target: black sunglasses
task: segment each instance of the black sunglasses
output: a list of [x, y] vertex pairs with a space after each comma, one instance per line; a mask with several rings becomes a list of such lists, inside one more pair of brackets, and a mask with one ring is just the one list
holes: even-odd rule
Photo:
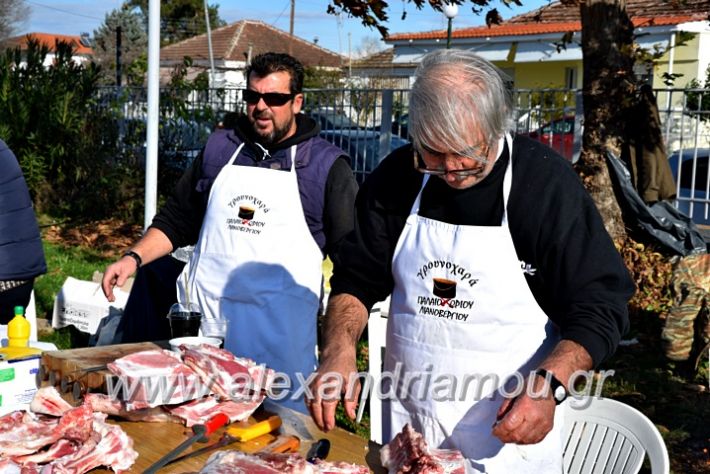
[[256, 105], [262, 98], [267, 106], [282, 106], [294, 98], [295, 94], [293, 93], [280, 93], [274, 92], [260, 93], [256, 91], [248, 89], [244, 89], [242, 92], [242, 97], [245, 102], [251, 105]]

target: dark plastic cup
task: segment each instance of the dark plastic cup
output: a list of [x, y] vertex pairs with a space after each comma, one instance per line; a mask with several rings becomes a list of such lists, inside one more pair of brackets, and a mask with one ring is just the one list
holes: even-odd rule
[[177, 303], [172, 306], [167, 316], [170, 326], [172, 338], [191, 336], [198, 336], [201, 324], [202, 314], [198, 307], [193, 304], [189, 305]]

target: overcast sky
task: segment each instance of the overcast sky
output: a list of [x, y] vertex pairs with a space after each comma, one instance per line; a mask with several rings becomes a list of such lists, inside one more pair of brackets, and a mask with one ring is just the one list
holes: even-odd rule
[[[93, 33], [103, 22], [107, 13], [120, 7], [122, 0], [25, 0], [31, 12], [28, 21], [18, 29], [19, 33], [40, 32], [78, 35], [83, 32]], [[365, 38], [379, 38], [379, 32], [363, 26], [358, 20], [344, 17], [340, 18], [326, 13], [328, 0], [295, 0], [295, 35], [312, 42], [317, 36], [319, 45], [347, 56], [349, 45], [353, 53], [361, 47]], [[208, 0], [210, 4], [218, 4], [221, 18], [230, 23], [243, 19], [258, 19], [285, 31], [289, 31], [290, 0]], [[404, 6], [402, 2], [391, 0], [389, 28], [391, 33], [404, 32], [427, 31], [446, 28], [445, 16], [427, 7], [419, 11], [412, 5]], [[524, 7], [508, 8], [497, 0], [491, 5], [497, 9], [505, 19], [520, 13], [527, 12], [546, 4], [549, 0], [523, 0]], [[484, 16], [472, 13], [470, 5], [460, 7], [459, 14], [454, 20], [454, 29], [484, 24]], [[401, 16], [406, 7], [406, 20], [402, 21]]]

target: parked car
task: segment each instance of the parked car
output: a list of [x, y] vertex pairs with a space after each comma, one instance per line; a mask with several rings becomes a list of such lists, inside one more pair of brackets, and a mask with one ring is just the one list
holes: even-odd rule
[[[380, 156], [380, 140], [381, 134], [376, 131], [361, 129], [351, 129], [353, 130], [329, 131], [321, 131], [320, 136], [347, 152], [351, 159], [351, 165], [359, 185], [363, 182], [366, 176], [370, 174], [376, 167], [384, 156]], [[390, 152], [408, 143], [408, 141], [392, 134], [390, 141]]]
[[321, 130], [332, 130], [357, 129], [359, 125], [342, 112], [330, 107], [325, 107], [323, 108], [317, 108], [306, 112], [306, 114], [315, 120], [320, 126]]
[[526, 135], [543, 143], [551, 147], [561, 155], [567, 159], [572, 160], [574, 152], [574, 116], [570, 116], [563, 118], [557, 119], [546, 123], [541, 127], [526, 134]]
[[[679, 190], [677, 198], [677, 208], [682, 212], [690, 216], [696, 224], [710, 226], [710, 209], [709, 176], [710, 148], [699, 148], [697, 149], [687, 149], [673, 152], [669, 158], [669, 163], [677, 184], [679, 184]], [[693, 203], [692, 215], [690, 209], [691, 199]], [[695, 166], [695, 179], [693, 179], [693, 172]]]

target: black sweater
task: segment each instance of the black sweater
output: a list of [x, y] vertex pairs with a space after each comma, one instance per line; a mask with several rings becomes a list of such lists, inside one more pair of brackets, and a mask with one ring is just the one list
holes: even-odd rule
[[[562, 338], [578, 342], [589, 352], [596, 366], [613, 353], [628, 327], [627, 303], [634, 290], [634, 285], [622, 260], [604, 227], [596, 208], [571, 166], [552, 150], [533, 140], [518, 136], [514, 140], [513, 179], [508, 205], [508, 222], [518, 259], [536, 270], [532, 275], [526, 272], [526, 280], [536, 300], [545, 313], [560, 327]], [[414, 169], [411, 146], [404, 146], [388, 156], [361, 187], [356, 200], [356, 228], [343, 243], [331, 282], [332, 294], [347, 293], [356, 297], [368, 308], [387, 297], [393, 289], [392, 266], [393, 252], [424, 176]], [[425, 217], [453, 224], [483, 226], [500, 226], [503, 210], [502, 186], [509, 155], [506, 147], [489, 175], [476, 186], [456, 191], [439, 178], [431, 178], [424, 189], [419, 214]]]

